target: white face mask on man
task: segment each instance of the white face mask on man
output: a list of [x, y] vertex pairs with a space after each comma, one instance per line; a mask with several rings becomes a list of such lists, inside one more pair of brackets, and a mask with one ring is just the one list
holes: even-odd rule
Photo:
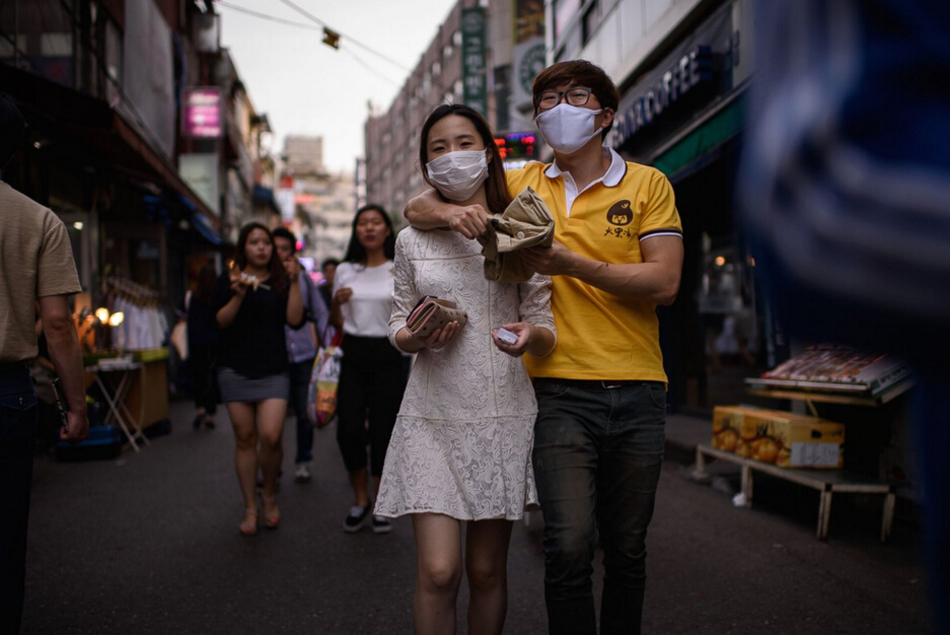
[[594, 110], [565, 103], [561, 103], [553, 108], [542, 112], [536, 116], [535, 120], [546, 143], [556, 151], [565, 154], [570, 154], [580, 149], [596, 136], [600, 134], [601, 130], [595, 123], [595, 117], [603, 112], [603, 109]]
[[447, 199], [458, 202], [467, 200], [472, 197], [486, 179], [488, 175], [488, 164], [485, 150], [457, 151], [447, 153], [436, 158], [426, 164], [427, 173], [429, 180]]

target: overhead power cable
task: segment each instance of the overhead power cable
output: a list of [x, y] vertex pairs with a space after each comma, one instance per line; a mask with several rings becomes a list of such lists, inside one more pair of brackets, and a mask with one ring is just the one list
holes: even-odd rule
[[[426, 70], [422, 68], [414, 70], [407, 67], [397, 61], [359, 41], [327, 25], [327, 23], [290, 0], [280, 0], [286, 5], [318, 26], [303, 23], [260, 12], [223, 0], [214, 0], [215, 4], [268, 21], [310, 30], [323, 30], [325, 37], [324, 42], [327, 43], [328, 34], [334, 43], [329, 45], [336, 49], [340, 47], [335, 42], [340, 39], [359, 47], [406, 72], [411, 76], [424, 75]], [[379, 76], [380, 72], [371, 69], [364, 60], [356, 57], [352, 51], [346, 51], [351, 55], [368, 70]], [[444, 91], [452, 90], [430, 76], [430, 80], [434, 86]], [[387, 76], [386, 81], [394, 81]]]
[[309, 30], [321, 31], [321, 29], [315, 26], [294, 21], [263, 13], [221, 0], [215, 0], [215, 4], [268, 21]]
[[376, 56], [398, 67], [407, 72], [413, 73], [413, 70], [396, 61], [384, 54], [366, 45], [336, 29], [334, 29], [326, 23], [302, 7], [291, 0], [279, 0], [284, 4], [308, 19], [324, 28], [332, 31], [335, 35], [351, 42], [355, 45]]

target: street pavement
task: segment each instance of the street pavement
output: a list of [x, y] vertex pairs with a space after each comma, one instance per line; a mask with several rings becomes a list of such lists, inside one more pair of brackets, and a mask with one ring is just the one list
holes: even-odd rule
[[[332, 428], [316, 433], [314, 480], [306, 485], [293, 483], [293, 424], [285, 426], [280, 529], [244, 539], [236, 530], [243, 508], [233, 470], [233, 436], [224, 411], [218, 412], [216, 430], [191, 431], [189, 405], [177, 402], [172, 408], [173, 434], [156, 439], [140, 453], [124, 452], [118, 459], [61, 464], [46, 456], [37, 456], [30, 523], [26, 608], [22, 633], [36, 634], [358, 634], [411, 633], [415, 554], [410, 521], [399, 519], [390, 535], [344, 534], [341, 527], [351, 496]], [[879, 507], [836, 503], [829, 543], [814, 539], [817, 502], [810, 493], [757, 479], [756, 509], [735, 508], [724, 491], [689, 481], [689, 467], [669, 462], [662, 471], [655, 516], [649, 532], [648, 585], [643, 631], [647, 634], [905, 634], [926, 632], [925, 583], [917, 563], [914, 528], [899, 523], [889, 545], [878, 543]], [[519, 523], [514, 529], [509, 560], [509, 607], [505, 633], [530, 635], [546, 633], [542, 580], [543, 564], [539, 537]], [[464, 581], [458, 604], [459, 633], [465, 633], [467, 594]]]

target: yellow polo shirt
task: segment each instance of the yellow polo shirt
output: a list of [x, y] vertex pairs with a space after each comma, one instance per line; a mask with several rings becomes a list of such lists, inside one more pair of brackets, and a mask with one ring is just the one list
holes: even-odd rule
[[[613, 159], [604, 177], [578, 193], [570, 174], [559, 170], [556, 164], [529, 163], [524, 168], [507, 171], [508, 186], [513, 197], [530, 185], [548, 205], [555, 219], [555, 239], [574, 252], [591, 259], [612, 264], [643, 263], [640, 242], [668, 234], [682, 237], [682, 226], [675, 204], [673, 189], [666, 177], [655, 168], [624, 161], [615, 151], [607, 149]], [[655, 303], [619, 297], [586, 284], [574, 277], [553, 276], [552, 309], [558, 333], [558, 345], [548, 357], [524, 356], [530, 376], [582, 380], [648, 380], [666, 382], [667, 378], [663, 368]]]

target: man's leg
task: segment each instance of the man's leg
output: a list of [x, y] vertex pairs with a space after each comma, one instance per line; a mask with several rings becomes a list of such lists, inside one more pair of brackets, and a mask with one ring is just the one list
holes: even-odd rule
[[539, 498], [544, 518], [545, 598], [551, 635], [596, 635], [596, 622], [591, 580], [595, 542], [595, 482], [597, 466], [596, 438], [589, 424], [591, 418], [605, 411], [588, 392], [549, 381], [539, 381], [536, 387], [539, 413], [536, 423], [533, 462]]
[[640, 633], [646, 574], [645, 569], [646, 552], [645, 537], [653, 512], [665, 441], [665, 388], [656, 381], [610, 390], [613, 406], [607, 435], [602, 439], [599, 467], [597, 477], [598, 523], [605, 573], [601, 610], [601, 635], [632, 635]]
[[310, 359], [302, 362], [292, 363], [290, 371], [290, 380], [291, 388], [290, 403], [293, 408], [296, 421], [296, 447], [295, 464], [309, 464], [312, 460], [312, 451], [314, 435], [313, 426], [307, 415], [308, 395], [309, 383], [314, 360]]
[[0, 514], [0, 633], [19, 633], [24, 600], [25, 569], [28, 519], [34, 448], [37, 431], [37, 408], [31, 380], [24, 369], [22, 376], [18, 374], [14, 377], [0, 377], [0, 478], [5, 494], [5, 512]]

